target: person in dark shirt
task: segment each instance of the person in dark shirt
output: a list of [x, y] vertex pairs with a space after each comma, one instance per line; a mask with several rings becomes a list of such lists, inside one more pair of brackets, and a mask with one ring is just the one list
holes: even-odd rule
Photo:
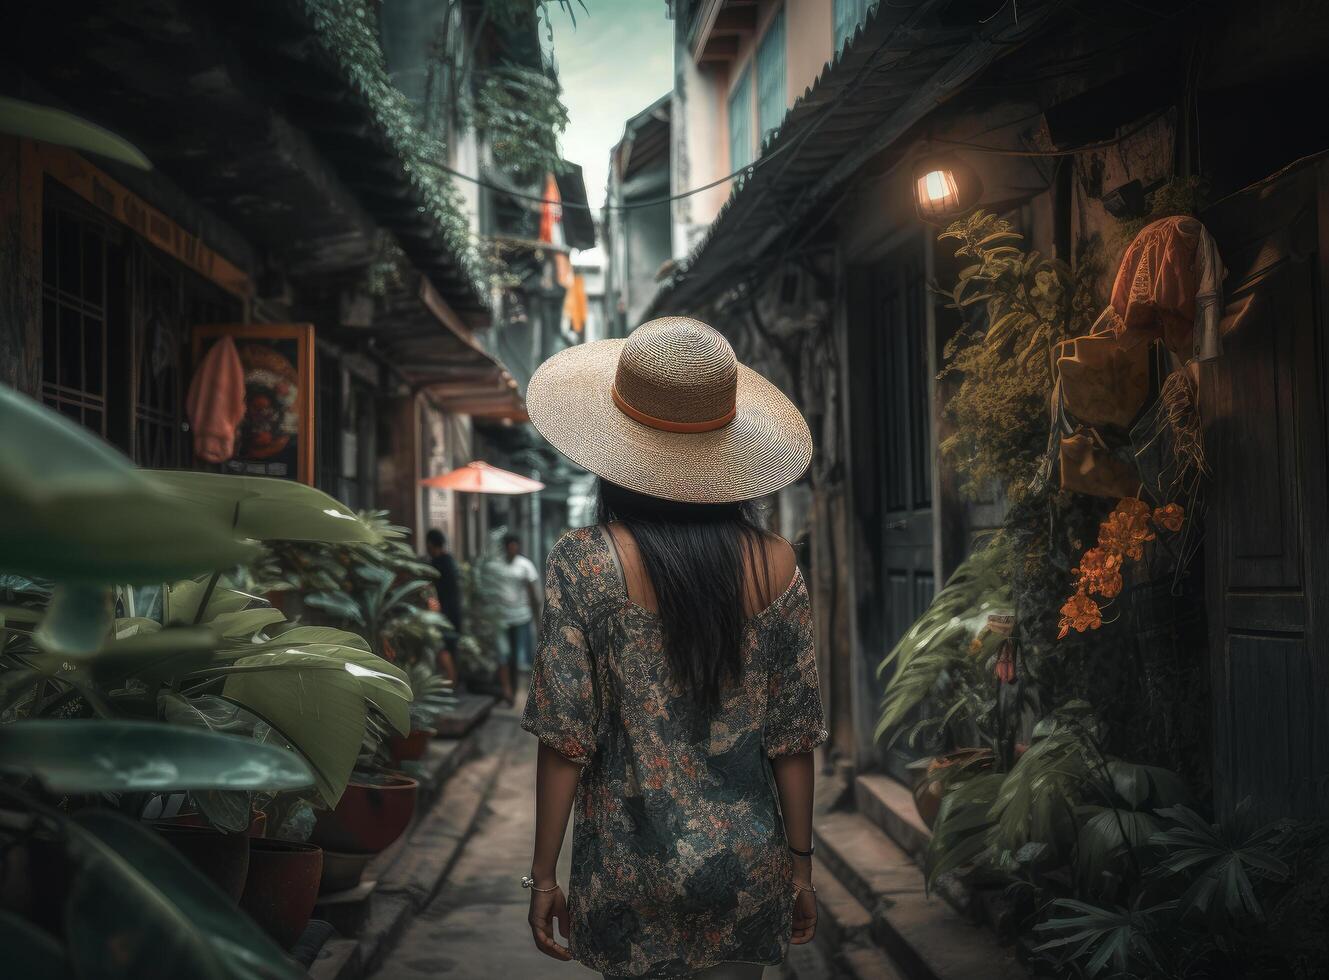
[[441, 612], [452, 625], [452, 629], [445, 633], [445, 649], [439, 653], [440, 668], [456, 684], [455, 656], [458, 639], [463, 626], [461, 576], [457, 563], [449, 551], [446, 537], [440, 529], [429, 529], [426, 535], [426, 548], [428, 560], [439, 574], [434, 583]]

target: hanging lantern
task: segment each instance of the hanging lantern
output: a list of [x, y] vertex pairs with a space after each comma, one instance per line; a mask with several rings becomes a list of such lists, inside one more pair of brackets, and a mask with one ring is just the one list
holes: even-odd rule
[[914, 189], [917, 212], [923, 220], [932, 222], [953, 218], [973, 207], [982, 195], [982, 184], [974, 170], [952, 153], [920, 159], [914, 168]]

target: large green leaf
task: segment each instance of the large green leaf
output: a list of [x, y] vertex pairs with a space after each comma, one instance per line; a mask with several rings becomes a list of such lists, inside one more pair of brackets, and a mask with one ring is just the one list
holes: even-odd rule
[[[245, 665], [246, 670], [260, 669], [266, 671], [276, 669], [296, 670], [334, 667], [343, 670], [359, 683], [362, 696], [384, 714], [398, 731], [404, 734], [410, 730], [409, 711], [412, 695], [409, 679], [403, 670], [359, 646], [342, 645], [338, 643], [297, 643], [291, 637], [298, 631], [289, 631], [261, 644], [237, 644], [218, 651], [217, 661], [230, 659], [235, 667]], [[253, 662], [254, 655], [293, 654], [292, 658], [270, 658]], [[234, 672], [229, 668], [218, 666], [214, 673], [228, 675]], [[332, 631], [346, 636], [355, 636], [341, 631]], [[199, 675], [210, 673], [202, 670]]]
[[366, 726], [365, 698], [360, 680], [345, 669], [346, 662], [315, 653], [281, 650], [242, 657], [226, 669], [223, 694], [267, 722], [304, 756], [313, 770], [317, 789], [327, 806], [335, 806], [343, 793], [359, 753]]
[[295, 481], [272, 478], [187, 471], [154, 470], [148, 476], [161, 491], [200, 511], [207, 511], [217, 520], [230, 523], [241, 536], [258, 540], [301, 541], [339, 544], [356, 543], [379, 544], [382, 540], [379, 534], [362, 522], [354, 512], [322, 491]]
[[281, 950], [210, 881], [156, 834], [117, 813], [105, 810], [84, 810], [74, 816], [69, 845], [81, 867], [69, 899], [66, 928], [81, 977], [152, 978], [213, 977], [228, 980], [296, 980], [304, 975]]
[[879, 739], [903, 722], [910, 711], [927, 697], [948, 667], [972, 655], [969, 648], [973, 640], [986, 636], [1000, 639], [986, 630], [990, 615], [1010, 615], [1013, 609], [1009, 580], [1002, 578], [1001, 569], [1011, 555], [1005, 538], [1000, 537], [972, 553], [957, 569], [926, 610], [882, 661], [878, 669], [879, 678], [889, 675], [875, 737]]
[[988, 841], [999, 850], [1013, 853], [1025, 844], [1034, 841], [1047, 844], [1060, 854], [1067, 852], [1075, 840], [1077, 829], [1073, 815], [1092, 776], [1086, 753], [1090, 751], [1081, 732], [1070, 724], [1061, 724], [1031, 745], [1007, 775], [988, 815], [995, 823]]
[[314, 777], [299, 756], [246, 738], [149, 722], [100, 720], [23, 720], [0, 728], [0, 769], [32, 774], [51, 792], [74, 793], [224, 789], [273, 791], [298, 789], [312, 785]]
[[1000, 790], [1005, 775], [998, 773], [981, 773], [950, 789], [943, 798], [924, 860], [927, 886], [931, 887], [939, 876], [973, 862], [988, 848], [987, 837], [992, 825], [989, 811]]
[[283, 642], [295, 644], [323, 643], [358, 649], [366, 653], [372, 652], [369, 643], [360, 634], [331, 627], [304, 626], [288, 623], [286, 626], [268, 630], [269, 635], [280, 638]]
[[8, 912], [0, 911], [0, 948], [3, 952], [6, 975], [18, 978], [41, 978], [45, 980], [63, 980], [70, 975], [69, 966], [62, 947], [51, 935], [35, 925]]
[[[163, 619], [168, 624], [191, 624], [196, 622], [205, 625], [219, 617], [243, 611], [253, 603], [263, 601], [260, 597], [211, 583], [209, 576], [202, 579], [188, 579], [175, 582], [166, 587], [163, 597]], [[207, 605], [202, 615], [198, 615], [200, 606], [206, 597]]]
[[99, 650], [106, 642], [114, 620], [110, 589], [103, 586], [80, 583], [61, 583], [54, 588], [51, 599], [40, 625], [32, 636], [41, 649], [51, 653], [68, 656], [86, 656]]
[[0, 426], [4, 449], [0, 454], [0, 570], [69, 582], [102, 583], [144, 583], [178, 578], [247, 561], [258, 552], [255, 546], [239, 541], [229, 525], [161, 493], [127, 458], [89, 432], [14, 390], [0, 384]]
[[152, 170], [152, 165], [146, 156], [130, 142], [101, 126], [62, 110], [9, 97], [0, 97], [0, 132], [68, 147], [102, 156], [142, 170]]

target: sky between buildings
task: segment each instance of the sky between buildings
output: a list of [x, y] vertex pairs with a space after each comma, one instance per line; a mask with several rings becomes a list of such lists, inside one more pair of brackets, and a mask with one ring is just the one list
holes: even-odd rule
[[[582, 166], [589, 203], [598, 212], [604, 201], [610, 148], [620, 140], [626, 120], [672, 89], [673, 59], [673, 22], [667, 19], [665, 0], [584, 0], [586, 9], [576, 6], [576, 27], [554, 1], [548, 4], [553, 30], [553, 47], [570, 119], [562, 138], [563, 157]], [[588, 252], [578, 258], [593, 258]]]

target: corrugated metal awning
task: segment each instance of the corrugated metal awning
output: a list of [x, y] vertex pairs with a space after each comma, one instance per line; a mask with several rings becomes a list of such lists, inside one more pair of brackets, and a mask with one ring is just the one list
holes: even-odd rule
[[1060, 6], [1058, 0], [1030, 0], [1003, 8], [984, 24], [958, 14], [954, 0], [924, 0], [912, 5], [882, 3], [786, 115], [781, 127], [765, 142], [755, 170], [737, 185], [701, 241], [662, 286], [647, 311], [647, 317], [692, 309], [738, 282], [770, 253], [774, 244], [804, 221], [869, 160], [889, 147], [993, 63], [1033, 37]]

